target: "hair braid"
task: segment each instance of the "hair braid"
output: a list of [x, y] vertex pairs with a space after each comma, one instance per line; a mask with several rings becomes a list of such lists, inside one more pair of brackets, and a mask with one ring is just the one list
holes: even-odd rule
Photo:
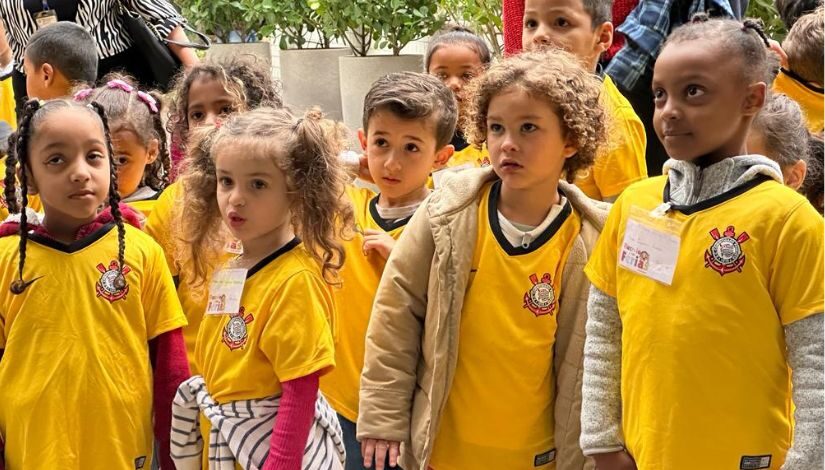
[[117, 227], [118, 235], [118, 268], [119, 274], [114, 284], [116, 289], [121, 289], [125, 288], [126, 284], [124, 273], [125, 243], [125, 227], [119, 206], [120, 200], [117, 183], [117, 173], [113, 156], [113, 148], [110, 135], [108, 121], [106, 117], [104, 108], [98, 102], [93, 102], [89, 104], [98, 114], [102, 122], [106, 143], [110, 167], [110, 179], [108, 201], [110, 207], [111, 213]]

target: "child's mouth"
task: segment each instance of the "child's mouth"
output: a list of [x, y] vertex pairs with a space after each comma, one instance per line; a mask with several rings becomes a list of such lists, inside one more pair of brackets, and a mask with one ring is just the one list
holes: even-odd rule
[[393, 185], [400, 183], [401, 181], [400, 179], [388, 177], [382, 177], [382, 181], [383, 181], [388, 184]]
[[92, 190], [81, 190], [73, 193], [69, 195], [70, 199], [77, 199], [81, 200], [90, 199], [95, 197], [95, 192]]
[[500, 166], [502, 170], [507, 171], [514, 171], [523, 168], [522, 165], [519, 164], [514, 161], [508, 160], [506, 160], [502, 162]]
[[228, 217], [229, 225], [234, 228], [235, 228], [239, 227], [245, 223], [246, 219], [236, 214], [229, 214]]

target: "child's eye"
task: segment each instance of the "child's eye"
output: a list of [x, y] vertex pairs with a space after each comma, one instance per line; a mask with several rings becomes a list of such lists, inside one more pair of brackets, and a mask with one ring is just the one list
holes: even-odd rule
[[442, 72], [438, 72], [436, 75], [437, 78], [443, 81], [447, 80], [448, 79], [448, 75], [446, 73]]
[[191, 121], [198, 122], [203, 121], [206, 115], [202, 112], [198, 111], [196, 112], [190, 113], [189, 118]]
[[[92, 152], [94, 153], [90, 153], [87, 157], [87, 159], [92, 160], [101, 160], [105, 158], [103, 154], [96, 152]], [[117, 165], [117, 160], [116, 163]]]
[[385, 147], [389, 144], [388, 143], [386, 139], [379, 138], [374, 141], [374, 145], [380, 147]]
[[475, 78], [475, 74], [471, 72], [466, 72], [462, 75], [462, 79], [466, 81], [469, 81]]
[[698, 97], [703, 95], [704, 91], [698, 86], [694, 85], [689, 85], [686, 91], [687, 92], [687, 96], [692, 97]]
[[221, 108], [221, 115], [228, 115], [233, 113], [234, 112], [234, 108], [230, 106], [223, 106], [225, 107]]
[[64, 159], [62, 155], [55, 155], [51, 157], [46, 161], [47, 166], [48, 165], [58, 165], [64, 162]]
[[564, 18], [557, 18], [555, 21], [555, 25], [559, 27], [566, 27], [570, 25], [570, 23]]
[[129, 160], [126, 156], [117, 156], [114, 158], [114, 162], [116, 166], [122, 166], [128, 164]]
[[410, 143], [405, 146], [405, 149], [409, 152], [418, 152], [418, 150], [419, 150], [417, 145]]
[[261, 180], [253, 180], [251, 183], [252, 188], [255, 189], [263, 189], [267, 187], [267, 183]]
[[530, 29], [534, 28], [537, 26], [537, 22], [536, 21], [531, 19], [527, 19], [524, 23], [524, 27]]
[[655, 101], [656, 102], [660, 101], [664, 99], [666, 95], [663, 89], [658, 88], [653, 91], [654, 102]]
[[228, 177], [219, 177], [218, 181], [220, 186], [228, 187], [232, 185], [232, 179]]
[[494, 133], [499, 133], [503, 131], [503, 126], [499, 124], [495, 123], [490, 123], [492, 124], [488, 124], [488, 131]]
[[528, 133], [537, 130], [537, 126], [535, 124], [529, 123], [523, 123], [521, 127], [521, 131], [524, 132]]

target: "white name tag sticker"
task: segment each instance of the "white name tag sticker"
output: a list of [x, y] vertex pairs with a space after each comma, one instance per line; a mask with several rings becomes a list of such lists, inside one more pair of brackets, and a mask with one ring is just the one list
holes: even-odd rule
[[215, 273], [210, 285], [209, 294], [206, 313], [211, 315], [228, 314], [236, 313], [240, 311], [241, 298], [247, 274], [247, 269], [223, 269]]
[[57, 23], [58, 19], [55, 10], [46, 10], [34, 14], [34, 18], [38, 29], [41, 29], [46, 26]]
[[640, 220], [631, 216], [628, 220], [619, 253], [618, 261], [620, 266], [628, 270], [667, 285], [672, 284], [680, 249], [680, 237], [677, 228], [667, 219], [660, 219], [655, 226], [645, 222], [652, 219]]

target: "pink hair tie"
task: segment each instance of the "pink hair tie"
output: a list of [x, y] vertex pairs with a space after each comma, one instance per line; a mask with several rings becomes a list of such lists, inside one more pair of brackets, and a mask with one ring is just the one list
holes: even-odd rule
[[91, 88], [87, 88], [78, 91], [74, 94], [73, 98], [74, 100], [79, 102], [84, 101], [90, 96], [91, 96], [94, 91], [95, 90]]
[[138, 91], [137, 94], [138, 98], [147, 105], [147, 106], [154, 115], [158, 113], [157, 101], [151, 95], [147, 93], [142, 91]]
[[120, 79], [115, 79], [107, 82], [106, 86], [111, 89], [119, 89], [124, 91], [130, 93], [135, 90], [132, 86]]

